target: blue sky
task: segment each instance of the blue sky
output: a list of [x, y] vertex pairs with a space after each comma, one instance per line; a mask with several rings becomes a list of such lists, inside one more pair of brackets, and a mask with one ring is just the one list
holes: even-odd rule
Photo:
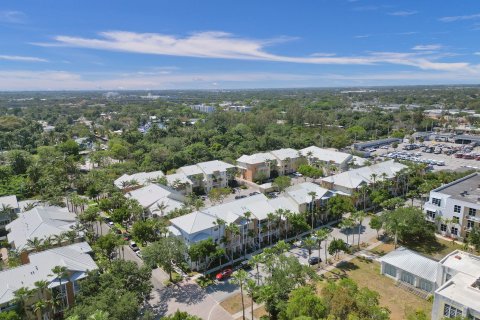
[[114, 1], [66, 0], [1, 0], [0, 9], [0, 90], [175, 89], [213, 89], [291, 87], [316, 87], [480, 83], [480, 6], [477, 1], [469, 0], [444, 1], [432, 0], [419, 1], [377, 0], [313, 0], [289, 1], [283, 0], [201, 1], [167, 0], [147, 1], [118, 0]]

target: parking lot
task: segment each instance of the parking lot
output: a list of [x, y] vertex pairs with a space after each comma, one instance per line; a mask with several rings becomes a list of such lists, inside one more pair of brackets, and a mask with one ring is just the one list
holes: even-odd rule
[[[383, 158], [394, 158], [402, 160], [412, 161], [420, 163], [424, 163], [432, 165], [432, 170], [457, 170], [462, 168], [473, 169], [480, 169], [480, 160], [475, 160], [476, 156], [480, 154], [480, 147], [469, 148], [465, 145], [461, 145], [452, 143], [444, 142], [427, 141], [418, 145], [424, 145], [424, 146], [411, 150], [403, 150], [408, 143], [401, 143], [395, 151], [392, 147], [387, 148], [380, 148], [371, 154], [374, 156], [379, 156]], [[474, 159], [457, 158], [456, 153], [467, 153]], [[424, 147], [430, 148], [431, 152], [421, 152], [426, 148]], [[441, 153], [435, 153], [435, 150], [439, 151], [441, 149]], [[452, 152], [456, 152], [452, 154], [446, 154], [446, 152]]]

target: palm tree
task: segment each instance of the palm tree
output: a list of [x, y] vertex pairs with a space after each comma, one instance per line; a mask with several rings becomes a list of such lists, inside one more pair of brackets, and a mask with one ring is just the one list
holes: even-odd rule
[[219, 241], [221, 237], [221, 230], [223, 225], [223, 228], [226, 224], [226, 221], [220, 218], [216, 218], [216, 220], [212, 223], [218, 227], [218, 237]]
[[[60, 305], [62, 306], [62, 310], [65, 308], [63, 296], [62, 280], [67, 277], [68, 277], [68, 272], [66, 267], [64, 266], [55, 266], [52, 270], [53, 274], [56, 278], [59, 282], [60, 291], [57, 297], [56, 296], [56, 300], [58, 300], [58, 297], [59, 295], [60, 297]], [[65, 295], [66, 297], [66, 293], [65, 291]]]
[[359, 191], [362, 196], [363, 208], [363, 210], [366, 210], [366, 205], [367, 197], [369, 190], [368, 186], [369, 185], [365, 184], [360, 187]]
[[27, 247], [37, 252], [41, 251], [42, 247], [43, 240], [38, 238], [39, 237], [35, 237], [32, 239], [27, 239], [27, 244], [26, 242]]
[[233, 243], [236, 238], [240, 232], [238, 225], [234, 224], [235, 223], [230, 223], [226, 228], [230, 235], [230, 243], [229, 248], [231, 255], [231, 260], [233, 263]]
[[247, 279], [246, 282], [245, 288], [247, 292], [247, 295], [250, 297], [251, 301], [251, 319], [253, 320], [254, 318], [254, 309], [253, 311], [254, 304], [253, 297], [255, 292], [257, 288], [257, 285], [256, 285], [254, 280], [251, 279]]
[[23, 208], [23, 211], [26, 212], [31, 210], [37, 206], [39, 204], [36, 202], [29, 202], [31, 203], [27, 203]]
[[267, 219], [268, 235], [268, 240], [270, 246], [271, 244], [271, 227], [272, 223], [276, 218], [275, 214], [273, 213], [268, 213], [267, 215]]
[[47, 315], [50, 319], [50, 315], [48, 310], [50, 306], [51, 302], [51, 301], [47, 299], [47, 292], [50, 292], [49, 287], [48, 289], [49, 282], [44, 280], [39, 280], [34, 283], [35, 287], [36, 292], [37, 290], [38, 296], [38, 302], [43, 302], [35, 305], [35, 306], [37, 310], [34, 310], [35, 314], [36, 313], [40, 311], [40, 316], [42, 320], [43, 318], [45, 309], [46, 311], [47, 309]]
[[14, 292], [14, 299], [15, 303], [17, 306], [17, 311], [22, 318], [26, 318], [27, 311], [26, 306], [26, 302], [32, 294], [32, 291], [25, 287], [20, 288]]
[[235, 284], [240, 286], [241, 295], [242, 307], [242, 319], [245, 320], [245, 308], [244, 297], [243, 292], [244, 286], [246, 283], [247, 278], [248, 280], [248, 275], [246, 271], [244, 270], [239, 270], [233, 274], [232, 278], [232, 282]]
[[311, 203], [310, 207], [311, 211], [311, 225], [312, 231], [314, 228], [314, 211], [315, 199], [317, 195], [316, 192], [312, 191], [307, 194], [310, 196], [311, 196]]
[[361, 230], [363, 221], [366, 217], [366, 213], [363, 211], [358, 211], [352, 214], [354, 219], [357, 222], [358, 226], [358, 239], [357, 241], [359, 249], [360, 247], [360, 242]]
[[163, 218], [164, 215], [164, 211], [169, 207], [163, 202], [158, 202], [156, 208], [151, 212], [160, 212], [160, 214]]
[[247, 233], [245, 235], [245, 228], [242, 224], [242, 246], [244, 246], [244, 256], [246, 256], [248, 241], [249, 240], [248, 227], [250, 223], [250, 220], [252, 216], [252, 214], [250, 211], [246, 211], [243, 215], [244, 219], [246, 222], [247, 229]]
[[325, 263], [327, 263], [328, 259], [327, 251], [328, 243], [328, 238], [330, 234], [329, 230], [326, 228], [321, 228], [314, 233], [315, 237], [317, 238], [318, 244], [319, 257], [320, 257], [320, 253], [321, 245], [322, 241], [325, 241], [324, 250], [325, 248]]
[[302, 246], [308, 250], [308, 256], [310, 259], [312, 252], [312, 250], [316, 244], [316, 240], [310, 237], [305, 239], [304, 238], [303, 244]]
[[258, 285], [259, 285], [260, 278], [259, 267], [260, 263], [264, 262], [264, 257], [262, 254], [252, 255], [249, 261], [249, 263], [250, 265], [255, 267], [256, 269], [257, 286]]
[[372, 188], [375, 189], [376, 187], [376, 180], [378, 176], [378, 174], [372, 173], [370, 176], [370, 177], [372, 181]]
[[62, 234], [54, 235], [53, 237], [53, 241], [57, 246], [61, 246], [61, 245], [66, 239], [66, 234], [64, 233], [60, 233]]
[[346, 242], [349, 243], [349, 237], [351, 228], [355, 227], [354, 226], [354, 220], [351, 218], [346, 218], [342, 220], [343, 221], [339, 224], [339, 228], [345, 230], [346, 230]]

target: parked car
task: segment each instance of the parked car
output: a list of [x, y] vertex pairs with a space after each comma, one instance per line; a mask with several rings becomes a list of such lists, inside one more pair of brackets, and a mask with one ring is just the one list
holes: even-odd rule
[[216, 275], [216, 279], [219, 280], [223, 280], [229, 277], [230, 277], [233, 272], [234, 271], [230, 268], [229, 268], [220, 272]]
[[138, 250], [135, 252], [137, 256], [138, 256], [141, 260], [143, 256], [142, 255], [141, 250]]
[[259, 192], [255, 192], [257, 191], [249, 193], [249, 196], [253, 196], [259, 194]]
[[309, 258], [308, 261], [309, 265], [314, 265], [320, 263], [322, 261], [321, 258], [314, 256], [313, 256]]
[[133, 241], [131, 241], [129, 246], [130, 246], [131, 249], [135, 252], [139, 251], [140, 249], [137, 244]]

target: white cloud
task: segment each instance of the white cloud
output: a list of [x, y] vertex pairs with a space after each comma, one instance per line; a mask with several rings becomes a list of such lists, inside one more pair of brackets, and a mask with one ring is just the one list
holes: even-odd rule
[[368, 38], [372, 36], [369, 34], [365, 34], [363, 35], [357, 35], [353, 37], [357, 39]]
[[467, 15], [453, 16], [443, 17], [439, 19], [439, 21], [446, 22], [451, 22], [467, 20], [480, 19], [480, 13], [478, 14]]
[[410, 11], [397, 11], [389, 13], [389, 15], [396, 16], [401, 16], [401, 17], [414, 15], [418, 13], [418, 11], [412, 10]]
[[431, 44], [427, 45], [417, 45], [412, 48], [412, 50], [423, 51], [427, 51], [438, 50], [442, 48], [443, 46], [439, 44]]
[[25, 62], [48, 62], [48, 60], [42, 58], [26, 56], [22, 56], [4, 55], [0, 55], [0, 60], [14, 61]]
[[[100, 38], [87, 38], [67, 36], [56, 36], [54, 43], [39, 43], [35, 45], [46, 46], [68, 46], [84, 48], [145, 54], [178, 56], [187, 57], [253, 60], [296, 63], [334, 65], [371, 65], [385, 63], [417, 67], [422, 69], [443, 70], [468, 67], [468, 63], [450, 63], [434, 61], [436, 57], [428, 57], [423, 53], [391, 53], [387, 54], [375, 52], [366, 55], [350, 56], [326, 56], [312, 55], [304, 57], [298, 56], [287, 56], [270, 53], [264, 49], [270, 45], [290, 38], [280, 38], [263, 40], [240, 38], [226, 32], [205, 32], [197, 33], [184, 37], [170, 35], [150, 33], [140, 33], [121, 31], [100, 32]], [[392, 54], [396, 55], [392, 59]]]
[[23, 12], [11, 10], [2, 10], [4, 11], [0, 11], [0, 22], [13, 23], [24, 23], [26, 19], [26, 15]]
[[475, 52], [474, 55], [480, 55], [480, 52]]

